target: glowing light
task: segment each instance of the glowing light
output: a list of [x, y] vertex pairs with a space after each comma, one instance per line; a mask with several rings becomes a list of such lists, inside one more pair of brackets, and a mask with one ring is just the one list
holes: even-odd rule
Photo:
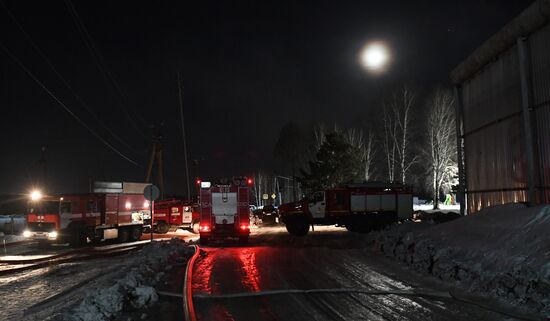
[[42, 195], [41, 191], [37, 190], [33, 190], [30, 194], [30, 197], [32, 201], [36, 201], [41, 199], [43, 195]]
[[389, 54], [388, 49], [383, 43], [379, 42], [375, 42], [366, 45], [361, 52], [360, 59], [362, 64], [367, 70], [375, 72], [376, 71], [383, 71], [387, 64], [389, 60]]
[[201, 185], [201, 182], [203, 182], [199, 179], [197, 179], [196, 182], [197, 185]]
[[211, 231], [210, 230], [210, 226], [205, 224], [206, 225], [200, 225], [200, 226], [199, 230], [205, 232]]
[[248, 185], [252, 185], [253, 183], [253, 181], [250, 177], [248, 180], [247, 178], [247, 183]]
[[147, 201], [146, 200], [143, 204], [143, 206], [145, 209], [149, 208], [150, 203]]
[[53, 232], [48, 233], [48, 237], [53, 239], [57, 238], [58, 234], [56, 231], [51, 231]]
[[127, 209], [131, 209], [132, 204], [130, 202], [126, 202], [125, 207]]
[[248, 225], [242, 225], [239, 227], [243, 230], [245, 230], [249, 229], [249, 226]]
[[23, 237], [27, 238], [31, 237], [31, 232], [29, 230], [25, 230], [23, 233]]

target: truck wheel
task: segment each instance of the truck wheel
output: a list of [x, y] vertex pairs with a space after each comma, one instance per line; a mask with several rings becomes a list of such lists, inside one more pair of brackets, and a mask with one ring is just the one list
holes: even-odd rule
[[156, 227], [157, 233], [161, 234], [165, 234], [169, 232], [170, 226], [166, 223], [162, 221], [158, 222]]
[[83, 230], [77, 229], [76, 229], [72, 231], [70, 239], [70, 246], [75, 247], [79, 247], [83, 246], [87, 243], [86, 240], [87, 240], [86, 235]]
[[199, 222], [193, 222], [191, 226], [191, 227], [190, 231], [194, 234], [199, 234], [200, 230]]
[[376, 220], [374, 218], [365, 216], [357, 219], [354, 223], [354, 226], [356, 223], [356, 226], [357, 232], [362, 233], [368, 233], [375, 229], [376, 224]]
[[249, 236], [239, 236], [239, 243], [243, 245], [248, 244], [249, 238]]
[[287, 231], [292, 235], [297, 236], [304, 236], [308, 233], [310, 225], [308, 221], [305, 217], [291, 217], [293, 218], [288, 218], [285, 220], [286, 226]]
[[208, 237], [200, 237], [200, 241], [199, 239], [201, 245], [207, 245], [209, 242], [210, 241]]
[[130, 240], [132, 241], [136, 241], [140, 239], [142, 235], [142, 229], [139, 227], [132, 227], [130, 233]]
[[119, 228], [118, 231], [118, 242], [123, 243], [128, 241], [129, 239], [129, 234], [130, 234], [127, 228]]

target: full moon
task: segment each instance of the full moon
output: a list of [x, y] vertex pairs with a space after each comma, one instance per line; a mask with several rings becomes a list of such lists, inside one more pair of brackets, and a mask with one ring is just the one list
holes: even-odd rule
[[388, 49], [383, 43], [379, 42], [375, 42], [366, 45], [361, 52], [360, 57], [361, 63], [367, 70], [375, 72], [382, 71], [387, 64], [389, 60], [389, 54]]

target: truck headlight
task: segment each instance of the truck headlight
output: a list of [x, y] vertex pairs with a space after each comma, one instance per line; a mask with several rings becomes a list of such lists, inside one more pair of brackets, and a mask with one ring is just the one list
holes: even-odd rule
[[57, 238], [58, 234], [56, 231], [51, 231], [53, 232], [49, 232], [48, 235], [49, 238], [53, 238], [53, 239]]
[[31, 237], [31, 232], [29, 230], [25, 230], [23, 233], [23, 237], [27, 238]]

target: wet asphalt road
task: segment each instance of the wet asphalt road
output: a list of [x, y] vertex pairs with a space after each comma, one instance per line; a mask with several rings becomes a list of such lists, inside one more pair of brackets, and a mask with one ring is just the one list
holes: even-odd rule
[[[419, 289], [431, 291], [445, 291], [443, 284], [410, 271], [389, 259], [367, 250], [362, 236], [334, 227], [318, 228], [304, 238], [290, 237], [282, 227], [254, 229], [249, 246], [243, 247], [229, 243], [217, 244], [202, 248], [201, 258], [195, 263], [193, 279], [193, 294], [225, 294], [290, 289], [347, 288], [393, 290]], [[387, 295], [378, 296], [362, 294], [341, 293], [337, 294], [288, 294], [257, 297], [222, 299], [194, 299], [198, 320], [382, 320], [512, 320], [499, 315], [458, 301]]]

